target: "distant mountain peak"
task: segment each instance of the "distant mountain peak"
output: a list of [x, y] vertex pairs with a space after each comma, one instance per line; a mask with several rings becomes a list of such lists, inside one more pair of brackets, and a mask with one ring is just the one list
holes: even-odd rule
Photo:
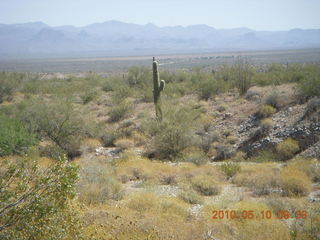
[[91, 55], [106, 53], [114, 55], [125, 55], [133, 52], [137, 55], [146, 54], [152, 54], [156, 51], [167, 54], [178, 52], [188, 53], [193, 52], [211, 51], [248, 50], [287, 49], [312, 48], [320, 48], [320, 29], [305, 30], [301, 29], [293, 29], [289, 31], [256, 31], [245, 27], [229, 29], [219, 29], [203, 24], [199, 24], [188, 26], [179, 26], [159, 27], [152, 23], [148, 23], [144, 25], [131, 23], [127, 23], [115, 20], [109, 20], [104, 22], [90, 24], [83, 27], [63, 26], [52, 27], [42, 22], [34, 22], [15, 24], [0, 24], [0, 55], [5, 56], [36, 56], [44, 53], [48, 56], [53, 56], [58, 52], [67, 56], [79, 55], [83, 53]]

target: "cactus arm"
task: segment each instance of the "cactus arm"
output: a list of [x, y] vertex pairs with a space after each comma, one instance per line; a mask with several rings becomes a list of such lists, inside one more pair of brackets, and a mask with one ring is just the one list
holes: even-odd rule
[[161, 92], [165, 87], [165, 81], [163, 80], [160, 81], [159, 91]]

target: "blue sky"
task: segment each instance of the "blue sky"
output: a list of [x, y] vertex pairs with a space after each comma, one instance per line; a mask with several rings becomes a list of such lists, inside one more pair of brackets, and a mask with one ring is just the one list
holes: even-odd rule
[[107, 0], [0, 0], [0, 23], [7, 23], [7, 24], [38, 21], [44, 22], [52, 26], [69, 25], [82, 26], [96, 22], [103, 22], [109, 20], [117, 20], [125, 22], [141, 24], [152, 23], [161, 26], [204, 24], [217, 28], [224, 28], [247, 27], [257, 30], [286, 30], [294, 28], [320, 28], [320, 0], [115, 0], [111, 1]]

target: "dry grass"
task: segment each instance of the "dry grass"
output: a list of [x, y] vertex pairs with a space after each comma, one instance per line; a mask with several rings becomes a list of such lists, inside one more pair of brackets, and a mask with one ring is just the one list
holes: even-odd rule
[[257, 164], [245, 166], [242, 167], [240, 172], [236, 174], [234, 178], [233, 177], [233, 182], [239, 186], [243, 186], [248, 187], [257, 195], [263, 195], [271, 193], [272, 190], [280, 187], [280, 168], [276, 164], [272, 163], [260, 163], [262, 164]]
[[206, 196], [218, 195], [221, 191], [221, 189], [220, 185], [216, 180], [215, 182], [214, 178], [207, 175], [200, 175], [195, 177], [190, 181], [194, 190], [203, 195]]
[[316, 159], [309, 159], [301, 158], [297, 158], [289, 162], [288, 163], [288, 167], [297, 169], [304, 172], [307, 175], [315, 182], [320, 182], [320, 165], [318, 160]]
[[311, 190], [312, 189], [311, 182], [310, 178], [303, 172], [297, 169], [291, 168], [285, 168], [281, 173], [281, 185], [284, 192], [284, 195], [289, 196], [304, 196], [308, 194]]
[[103, 162], [98, 159], [91, 159], [91, 161], [86, 162], [82, 163], [82, 168], [80, 174], [80, 179], [78, 184], [79, 200], [81, 202], [89, 205], [94, 204], [101, 204], [106, 202], [111, 199], [118, 200], [122, 198], [123, 194], [123, 189], [121, 184], [115, 177], [112, 167]]

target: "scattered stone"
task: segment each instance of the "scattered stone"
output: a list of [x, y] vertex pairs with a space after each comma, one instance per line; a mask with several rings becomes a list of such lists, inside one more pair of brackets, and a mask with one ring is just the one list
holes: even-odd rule
[[114, 158], [119, 158], [119, 154], [123, 151], [119, 148], [108, 148], [100, 147], [95, 150], [96, 157], [97, 156], [101, 155]]

